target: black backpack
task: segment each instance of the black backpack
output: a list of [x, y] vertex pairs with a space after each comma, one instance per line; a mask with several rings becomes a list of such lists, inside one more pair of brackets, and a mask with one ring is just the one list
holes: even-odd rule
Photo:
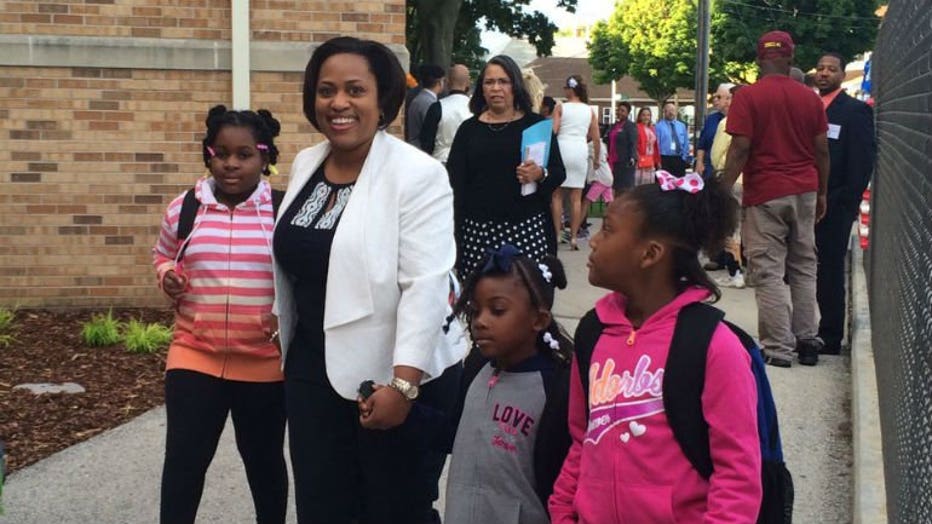
[[[758, 427], [762, 456], [762, 480], [763, 496], [757, 524], [791, 524], [794, 494], [791, 474], [784, 464], [776, 410], [760, 349], [752, 337], [740, 328], [724, 320], [724, 312], [708, 304], [694, 303], [681, 309], [678, 315], [670, 350], [666, 361], [663, 382], [663, 400], [665, 412], [674, 435], [686, 457], [703, 478], [710, 479], [713, 469], [709, 446], [708, 425], [702, 414], [701, 396], [704, 385], [707, 354], [712, 337], [720, 322], [724, 322], [739, 339], [751, 357], [751, 365], [758, 391]], [[589, 368], [595, 344], [605, 327], [593, 308], [582, 318], [576, 332], [575, 353], [588, 409], [589, 381]]]
[[[178, 261], [182, 259], [187, 248], [187, 243], [184, 242], [188, 237], [192, 231], [197, 212], [200, 206], [200, 202], [196, 199], [196, 193], [194, 188], [188, 190], [185, 194], [179, 214], [177, 233], [177, 240], [182, 243], [181, 251], [177, 257]], [[271, 189], [274, 216], [277, 218], [279, 209], [284, 196], [286, 192], [279, 190]]]

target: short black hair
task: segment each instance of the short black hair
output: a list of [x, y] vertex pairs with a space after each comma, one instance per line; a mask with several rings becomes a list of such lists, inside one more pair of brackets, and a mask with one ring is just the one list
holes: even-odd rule
[[845, 71], [846, 66], [847, 62], [846, 58], [841, 54], [837, 52], [833, 51], [828, 51], [822, 53], [819, 58], [825, 57], [827, 56], [836, 58], [840, 63], [841, 71]]
[[618, 106], [622, 106], [627, 108], [629, 113], [630, 113], [632, 108], [631, 104], [627, 101], [622, 101], [618, 103]]
[[478, 76], [474, 93], [470, 100], [469, 107], [473, 114], [479, 115], [486, 109], [487, 105], [482, 88], [487, 68], [491, 65], [497, 65], [503, 69], [511, 82], [514, 99], [514, 108], [523, 111], [526, 115], [533, 111], [531, 99], [524, 82], [522, 73], [519, 67], [513, 59], [505, 55], [497, 55], [489, 60], [483, 67]]
[[379, 128], [384, 129], [395, 119], [405, 98], [406, 88], [406, 75], [396, 55], [386, 45], [370, 40], [363, 40], [352, 37], [343, 36], [327, 40], [314, 51], [306, 67], [303, 88], [303, 109], [305, 117], [316, 129], [320, 130], [315, 113], [316, 89], [322, 64], [332, 56], [345, 53], [359, 55], [367, 61], [370, 71], [376, 79], [378, 99], [380, 113]]
[[417, 77], [419, 81], [420, 86], [427, 89], [431, 89], [441, 82], [445, 75], [442, 67], [432, 64], [422, 64], [419, 68], [419, 73]]
[[259, 148], [260, 153], [268, 163], [263, 170], [263, 175], [271, 174], [268, 166], [277, 164], [279, 152], [274, 142], [274, 138], [280, 134], [281, 126], [279, 121], [273, 117], [270, 111], [263, 109], [257, 111], [245, 110], [229, 110], [223, 105], [216, 105], [210, 109], [205, 120], [207, 133], [202, 142], [202, 154], [205, 165], [209, 168], [211, 159], [214, 155], [207, 149], [213, 145], [221, 129], [228, 126], [243, 127], [250, 130], [257, 144], [262, 144], [266, 148]]
[[551, 114], [552, 114], [556, 106], [556, 102], [554, 98], [550, 96], [544, 96], [541, 102], [541, 107], [546, 107], [550, 110]]

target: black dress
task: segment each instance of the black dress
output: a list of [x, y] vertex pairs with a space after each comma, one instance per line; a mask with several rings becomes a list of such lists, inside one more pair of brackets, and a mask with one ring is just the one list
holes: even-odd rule
[[555, 254], [557, 247], [550, 211], [551, 194], [565, 179], [565, 172], [556, 137], [552, 136], [547, 178], [539, 184], [536, 192], [526, 196], [521, 195], [521, 184], [517, 181], [516, 169], [522, 161], [521, 142], [523, 130], [545, 119], [539, 115], [530, 113], [521, 118], [505, 124], [491, 124], [480, 122], [476, 116], [465, 121], [460, 127], [453, 142], [447, 165], [450, 173], [454, 197], [455, 227], [458, 254], [456, 268], [460, 277], [465, 278], [475, 270], [488, 248], [497, 249], [504, 243], [514, 244], [533, 260], [539, 260], [546, 254]]

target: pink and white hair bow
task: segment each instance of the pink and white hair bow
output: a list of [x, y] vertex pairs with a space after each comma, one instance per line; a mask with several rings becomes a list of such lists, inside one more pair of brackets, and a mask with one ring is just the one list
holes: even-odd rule
[[694, 194], [700, 192], [704, 187], [704, 181], [702, 177], [695, 173], [688, 173], [683, 177], [676, 177], [670, 173], [664, 170], [657, 170], [655, 176], [660, 186], [663, 191], [682, 190]]

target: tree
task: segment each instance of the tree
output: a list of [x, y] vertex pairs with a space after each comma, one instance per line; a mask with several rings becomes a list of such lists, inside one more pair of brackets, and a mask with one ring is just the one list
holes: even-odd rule
[[[464, 63], [473, 68], [481, 66], [483, 56], [488, 52], [480, 44], [481, 27], [499, 31], [513, 37], [525, 38], [536, 47], [539, 56], [549, 55], [554, 44], [554, 37], [557, 27], [541, 12], [524, 12], [531, 0], [407, 0], [406, 40], [412, 64], [431, 63], [446, 67], [453, 62]], [[554, 0], [557, 7], [574, 13], [577, 0]], [[484, 26], [480, 26], [481, 19], [485, 20]]]
[[821, 53], [825, 51], [836, 51], [850, 58], [873, 47], [880, 19], [874, 15], [877, 5], [876, 0], [783, 0], [776, 2], [769, 0], [716, 0], [712, 15], [712, 42], [714, 53], [724, 60], [740, 63], [753, 63], [756, 57], [756, 44], [759, 37], [767, 31], [778, 29], [790, 33], [796, 45], [795, 61], [804, 71], [814, 67]]
[[594, 28], [589, 46], [589, 61], [593, 68], [596, 83], [607, 83], [628, 74], [639, 82], [643, 90], [655, 100], [661, 101], [673, 95], [678, 88], [693, 88], [695, 83], [697, 10], [695, 2], [688, 0], [627, 0], [616, 4], [615, 10], [609, 20], [598, 22]]

